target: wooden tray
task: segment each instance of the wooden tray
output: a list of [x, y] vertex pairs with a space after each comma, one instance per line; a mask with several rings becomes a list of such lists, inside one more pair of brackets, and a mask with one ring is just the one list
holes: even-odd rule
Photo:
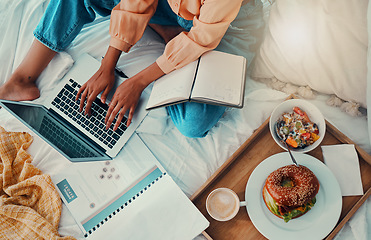
[[[216, 188], [223, 187], [227, 187], [235, 191], [242, 202], [245, 198], [245, 188], [249, 177], [258, 164], [265, 159], [270, 156], [283, 151], [276, 143], [271, 136], [269, 129], [269, 118], [252, 135], [208, 180], [191, 198], [193, 202], [209, 221], [210, 225], [203, 234], [209, 239], [266, 239], [254, 226], [248, 215], [245, 207], [242, 207], [236, 217], [229, 221], [225, 222], [219, 222], [213, 219], [208, 215], [205, 205], [206, 199], [209, 193]], [[364, 194], [363, 196], [351, 196], [343, 197], [343, 204], [340, 218], [336, 226], [326, 238], [331, 240], [356, 211], [367, 199], [371, 193], [371, 156], [359, 147], [355, 145], [358, 154], [361, 172]], [[355, 144], [352, 141], [332, 125], [326, 121], [326, 134], [320, 146], [324, 145], [347, 144]], [[317, 147], [316, 149], [307, 153], [323, 161], [323, 159], [321, 147]]]

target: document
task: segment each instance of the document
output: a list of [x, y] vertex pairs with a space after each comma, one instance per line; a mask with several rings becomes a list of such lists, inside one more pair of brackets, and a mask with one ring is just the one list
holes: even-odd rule
[[206, 219], [175, 183], [146, 146], [135, 133], [126, 145], [123, 153], [113, 160], [98, 162], [75, 163], [52, 178], [63, 201], [75, 219], [85, 237], [89, 239], [192, 239], [208, 227], [209, 223]]

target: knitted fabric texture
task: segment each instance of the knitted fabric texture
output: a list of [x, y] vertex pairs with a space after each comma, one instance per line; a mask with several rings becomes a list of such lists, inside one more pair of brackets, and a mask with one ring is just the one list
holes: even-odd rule
[[75, 239], [71, 237], [60, 237], [58, 231], [58, 227], [61, 215], [62, 205], [60, 198], [50, 177], [31, 164], [33, 158], [26, 151], [31, 144], [33, 140], [30, 134], [23, 132], [7, 132], [0, 126], [0, 239]]

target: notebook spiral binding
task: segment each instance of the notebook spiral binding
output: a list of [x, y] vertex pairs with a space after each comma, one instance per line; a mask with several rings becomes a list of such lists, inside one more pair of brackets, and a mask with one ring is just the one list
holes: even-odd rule
[[149, 188], [154, 184], [161, 178], [166, 175], [166, 172], [165, 172], [145, 187], [139, 192], [130, 199], [109, 215], [102, 221], [86, 233], [85, 233], [84, 237], [86, 238], [90, 235], [106, 222], [119, 212], [130, 204], [137, 198], [142, 194]]

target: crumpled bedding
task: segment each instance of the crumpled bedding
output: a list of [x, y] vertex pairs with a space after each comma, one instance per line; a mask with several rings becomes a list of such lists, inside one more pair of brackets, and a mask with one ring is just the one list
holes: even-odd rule
[[[244, 109], [228, 109], [222, 118], [204, 139], [189, 139], [180, 134], [163, 108], [150, 111], [142, 123], [137, 129], [137, 133], [182, 190], [190, 197], [234, 152], [269, 116], [274, 107], [285, 99], [289, 95], [278, 91], [270, 89], [265, 85], [247, 78], [246, 85]], [[0, 32], [5, 33], [0, 36], [0, 85], [4, 82], [14, 70], [26, 53], [33, 40], [32, 32], [47, 4], [47, 0], [2, 0], [0, 8]], [[41, 97], [34, 102], [42, 103], [47, 94], [69, 68], [80, 54], [88, 53], [97, 59], [101, 59], [107, 49], [109, 41], [108, 27], [109, 23], [107, 18], [98, 18], [94, 23], [84, 28], [66, 52], [58, 54], [37, 82], [41, 92]], [[325, 103], [329, 96], [318, 94], [316, 98], [310, 101], [318, 107], [329, 121], [366, 151], [371, 154], [371, 147], [367, 131], [367, 116], [352, 117], [344, 113], [338, 108], [330, 107]], [[147, 29], [142, 39], [131, 49], [130, 53], [122, 55], [117, 66], [129, 76], [133, 75], [154, 62], [163, 50], [164, 44], [153, 31]], [[33, 135], [34, 142], [27, 150], [34, 158], [32, 163], [43, 172], [52, 175], [72, 164], [37, 136]], [[371, 202], [369, 198], [352, 219], [342, 230], [338, 235], [336, 239], [369, 239], [371, 228], [370, 212]], [[59, 233], [63, 236], [72, 236], [83, 239], [77, 225], [66, 208], [62, 206], [62, 212], [59, 227]], [[4, 111], [0, 110], [0, 125], [4, 126], [7, 131], [28, 131], [28, 129]], [[146, 91], [150, 91], [150, 85]]]
[[27, 151], [33, 140], [32, 136], [25, 132], [7, 132], [0, 126], [0, 239], [7, 239], [76, 239], [72, 237], [59, 237], [58, 229], [62, 208], [62, 204], [58, 193], [49, 175], [43, 173], [32, 164], [32, 157]]

